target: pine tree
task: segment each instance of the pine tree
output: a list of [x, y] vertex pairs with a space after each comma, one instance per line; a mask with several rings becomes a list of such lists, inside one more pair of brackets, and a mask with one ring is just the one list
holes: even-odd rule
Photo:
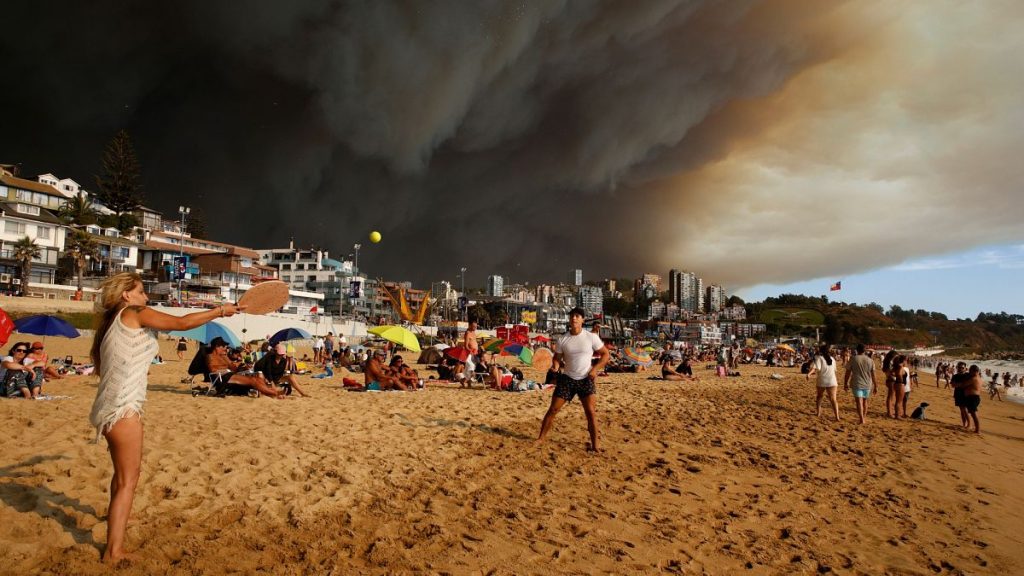
[[[130, 213], [141, 205], [143, 201], [141, 178], [141, 168], [127, 131], [121, 130], [106, 147], [102, 161], [103, 174], [96, 177], [97, 190], [94, 194], [96, 200], [114, 212], [125, 225], [130, 221], [120, 217]], [[123, 234], [129, 230], [121, 230]]]

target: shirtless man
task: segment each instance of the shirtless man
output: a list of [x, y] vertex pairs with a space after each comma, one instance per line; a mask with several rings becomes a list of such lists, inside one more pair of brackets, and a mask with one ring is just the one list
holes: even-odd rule
[[465, 363], [465, 378], [464, 382], [471, 387], [479, 354], [479, 343], [477, 337], [477, 323], [474, 321], [470, 321], [463, 338], [463, 346], [471, 352]]
[[980, 404], [981, 398], [981, 390], [984, 382], [980, 374], [980, 370], [977, 365], [971, 365], [968, 373], [970, 377], [962, 383], [964, 407], [973, 421], [974, 425], [974, 432], [980, 434], [980, 425], [977, 410]]
[[[581, 308], [573, 308], [569, 314], [569, 331], [557, 339], [556, 352], [553, 362], [553, 370], [559, 373], [550, 406], [542, 421], [541, 431], [535, 443], [543, 443], [552, 426], [554, 418], [561, 408], [575, 396], [579, 396], [586, 416], [590, 441], [589, 450], [599, 452], [598, 437], [598, 426], [596, 418], [596, 392], [595, 381], [597, 376], [611, 358], [607, 348], [596, 334], [582, 330], [585, 313]], [[599, 356], [598, 363], [591, 365], [591, 358], [596, 351]]]
[[371, 385], [376, 384], [380, 390], [389, 390], [393, 389], [406, 390], [406, 387], [398, 378], [388, 375], [383, 363], [387, 353], [379, 349], [374, 351], [373, 355], [367, 360], [364, 372], [364, 382], [366, 389], [370, 389]]

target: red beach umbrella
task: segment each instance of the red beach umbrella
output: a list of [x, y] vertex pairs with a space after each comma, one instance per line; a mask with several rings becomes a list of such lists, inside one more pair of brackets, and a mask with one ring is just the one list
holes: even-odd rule
[[461, 362], [465, 363], [472, 353], [469, 349], [463, 346], [456, 346], [447, 348], [443, 352], [443, 354]]
[[0, 345], [5, 345], [8, 341], [11, 334], [15, 330], [15, 325], [6, 312], [0, 309]]

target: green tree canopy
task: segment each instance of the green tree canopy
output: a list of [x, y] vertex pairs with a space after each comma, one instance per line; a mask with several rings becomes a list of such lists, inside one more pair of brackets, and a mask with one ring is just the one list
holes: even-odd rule
[[106, 147], [102, 161], [102, 174], [96, 177], [97, 190], [94, 195], [98, 201], [118, 215], [128, 213], [139, 207], [143, 201], [141, 178], [141, 167], [127, 131], [120, 130]]

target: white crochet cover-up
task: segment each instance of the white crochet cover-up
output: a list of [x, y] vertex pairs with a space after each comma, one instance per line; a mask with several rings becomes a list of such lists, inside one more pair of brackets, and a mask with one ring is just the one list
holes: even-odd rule
[[96, 397], [90, 415], [90, 422], [97, 430], [96, 440], [119, 420], [134, 413], [141, 416], [146, 399], [147, 377], [152, 360], [159, 353], [159, 345], [154, 331], [143, 328], [136, 329], [125, 327], [121, 320], [122, 309], [117, 315], [101, 343], [100, 354], [102, 361], [102, 371]]

